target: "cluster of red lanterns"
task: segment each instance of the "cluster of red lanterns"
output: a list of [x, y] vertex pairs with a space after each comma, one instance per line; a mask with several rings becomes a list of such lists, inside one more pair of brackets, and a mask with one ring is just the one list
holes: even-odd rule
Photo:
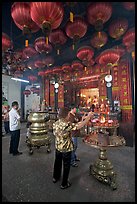
[[8, 50], [9, 48], [13, 48], [13, 44], [10, 38], [7, 34], [3, 33], [2, 34], [2, 51], [4, 52]]

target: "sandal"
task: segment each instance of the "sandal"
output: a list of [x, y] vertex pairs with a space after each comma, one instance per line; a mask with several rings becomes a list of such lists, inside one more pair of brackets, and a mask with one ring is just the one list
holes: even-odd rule
[[71, 186], [71, 183], [69, 182], [66, 184], [68, 185], [62, 186], [62, 184], [60, 188], [62, 189], [65, 189]]

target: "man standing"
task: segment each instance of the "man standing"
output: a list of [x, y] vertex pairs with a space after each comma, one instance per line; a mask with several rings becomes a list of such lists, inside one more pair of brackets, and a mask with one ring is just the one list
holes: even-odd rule
[[17, 101], [14, 101], [12, 104], [12, 108], [9, 113], [9, 122], [11, 134], [10, 146], [9, 151], [10, 154], [13, 154], [13, 156], [17, 155], [21, 155], [22, 153], [23, 152], [19, 152], [18, 149], [20, 137], [20, 119], [19, 110], [19, 106]]

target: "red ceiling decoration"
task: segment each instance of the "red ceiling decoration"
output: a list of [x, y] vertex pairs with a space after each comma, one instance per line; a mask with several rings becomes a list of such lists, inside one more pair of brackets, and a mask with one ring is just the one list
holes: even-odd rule
[[91, 25], [95, 26], [95, 29], [99, 31], [102, 30], [103, 26], [103, 24], [107, 22], [110, 18], [112, 14], [112, 6], [110, 2], [93, 2], [95, 3], [91, 3], [88, 7], [87, 12], [88, 21]]
[[109, 27], [109, 35], [113, 38], [119, 39], [127, 30], [128, 28], [128, 20], [124, 18], [121, 18], [113, 21], [112, 22]]
[[39, 28], [36, 24], [31, 18], [30, 13], [30, 3], [26, 2], [16, 2], [12, 5], [11, 10], [11, 15], [14, 21], [14, 22], [18, 28], [22, 30], [24, 34], [29, 34], [30, 32], [34, 33], [32, 32], [36, 32], [40, 29]]

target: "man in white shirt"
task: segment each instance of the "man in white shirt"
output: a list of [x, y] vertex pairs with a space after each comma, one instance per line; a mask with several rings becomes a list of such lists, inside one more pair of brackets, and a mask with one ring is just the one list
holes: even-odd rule
[[9, 122], [11, 134], [10, 146], [9, 151], [10, 154], [13, 154], [13, 156], [17, 155], [21, 155], [22, 153], [23, 152], [19, 152], [18, 149], [20, 137], [20, 116], [18, 112], [19, 111], [18, 107], [19, 108], [18, 102], [16, 101], [15, 100], [12, 104], [12, 108], [9, 113]]

